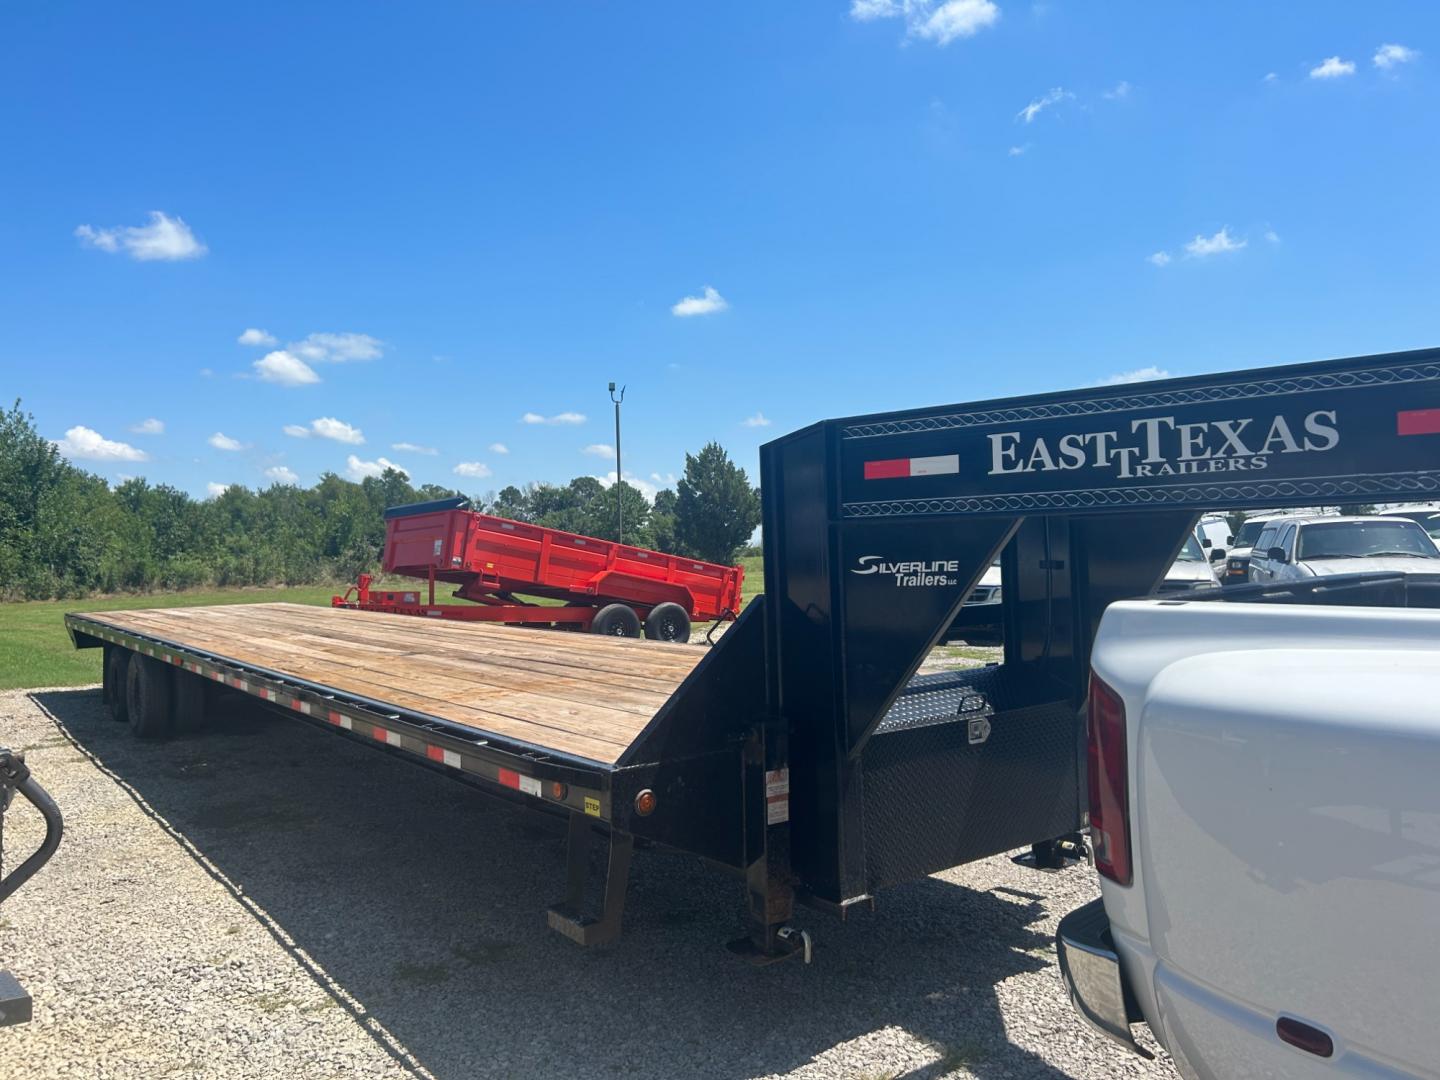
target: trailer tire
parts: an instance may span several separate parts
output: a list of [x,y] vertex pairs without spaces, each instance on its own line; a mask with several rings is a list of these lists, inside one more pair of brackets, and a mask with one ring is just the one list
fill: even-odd
[[627,605],[618,603],[608,605],[600,609],[592,621],[591,632],[602,635],[636,638],[641,636],[641,622],[635,611]]
[[102,679],[102,697],[107,707],[110,720],[124,724],[128,720],[126,681],[129,654],[127,650],[114,646],[105,646]]
[[201,731],[206,725],[209,709],[213,701],[210,681],[196,674],[181,671],[174,674],[173,693],[173,728],[178,733]]
[[681,605],[673,602],[665,602],[654,607],[645,620],[644,628],[645,636],[652,640],[684,643],[688,643],[691,632],[691,624],[688,613]]
[[130,728],[133,734],[142,739],[159,739],[169,735],[172,727],[171,706],[172,692],[170,668],[157,660],[137,654],[130,659],[126,676],[126,706]]

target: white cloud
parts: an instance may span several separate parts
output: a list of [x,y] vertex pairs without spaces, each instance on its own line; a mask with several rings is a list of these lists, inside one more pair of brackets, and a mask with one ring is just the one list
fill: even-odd
[[[629,472],[624,472],[624,479],[625,483],[636,489],[649,501],[653,501],[659,489],[656,485]],[[610,470],[606,475],[594,477],[607,489],[615,483],[616,474],[614,470]]]
[[320,381],[319,375],[302,360],[285,350],[276,350],[254,362],[253,367],[261,380],[291,387],[314,384]]
[[238,336],[237,341],[240,345],[269,347],[277,344],[277,339],[265,330],[256,328],[247,328]]
[[434,456],[438,454],[438,450],[432,447],[428,447],[407,442],[391,443],[391,448],[396,451],[416,453],[429,456]]
[[615,452],[613,447],[609,445],[596,443],[587,446],[581,451],[585,454],[604,458],[613,457]]
[[139,261],[165,260],[174,261],[198,258],[207,252],[206,246],[198,240],[183,219],[176,217],[172,218],[160,211],[151,211],[149,224],[144,226],[125,226],[98,229],[86,224],[76,228],[75,235],[89,246],[111,253],[122,251]]
[[1212,236],[1206,237],[1197,234],[1193,240],[1185,244],[1185,251],[1189,257],[1202,258],[1217,254],[1239,251],[1248,245],[1247,239],[1237,239],[1228,234],[1228,225]]
[[521,419],[523,423],[533,425],[576,425],[583,424],[586,419],[585,415],[577,412],[564,412],[547,417],[541,414],[533,412],[526,412]]
[[264,469],[264,475],[273,482],[286,485],[299,485],[299,476],[292,470],[282,464]]
[[1153,266],[1162,267],[1167,265],[1172,261],[1172,257],[1165,251],[1158,251],[1146,257]]
[[673,473],[669,473],[664,476],[657,472],[652,472],[649,477],[655,484],[662,487],[667,486],[674,486],[677,481],[677,476]]
[[701,296],[686,296],[672,306],[671,311],[677,317],[688,317],[708,315],[725,311],[729,306],[727,301],[711,286],[705,285]]
[[957,38],[970,37],[997,22],[1000,16],[1000,9],[990,0],[947,0],[930,11],[926,17],[909,25],[908,32],[915,36],[934,41],[943,47]]
[[1013,145],[1009,148],[1008,155],[1012,157],[1016,157],[1024,155],[1030,148],[1029,143],[1022,145]]
[[1172,378],[1171,373],[1154,365],[1152,365],[1127,372],[1113,374],[1098,381],[1097,385],[1107,386]]
[[78,425],[67,430],[64,437],[54,443],[60,453],[71,459],[102,461],[145,461],[149,459],[147,453],[122,442],[106,439],[93,429]]
[[308,438],[311,433],[309,428],[303,425],[289,424],[284,426],[283,431],[285,435],[297,438]]
[[1332,79],[1350,75],[1355,72],[1356,66],[1353,61],[1343,60],[1337,56],[1332,56],[1324,60],[1321,64],[1310,70],[1309,77],[1313,79]]
[[363,444],[365,440],[361,430],[349,424],[332,417],[323,417],[313,420],[310,426],[311,432],[317,436],[348,444],[355,445]]
[[1275,230],[1268,228],[1264,234],[1264,239],[1271,244],[1278,244],[1281,242],[1281,238]]
[[1131,84],[1123,80],[1113,88],[1102,93],[1102,97],[1108,100],[1124,100],[1129,96],[1133,88]]
[[741,421],[742,426],[753,428],[758,428],[771,426],[772,421],[765,417],[762,412],[757,411],[755,414]]
[[903,18],[908,36],[929,40],[943,46],[958,38],[969,37],[995,24],[1000,18],[1000,8],[990,0],[892,0],[851,0],[850,15],[855,20],[865,22],[889,18]]
[[1268,73],[1263,77],[1262,82],[1267,83],[1273,83],[1279,80],[1278,74],[1272,71]]
[[1022,119],[1027,124],[1031,123],[1040,112],[1063,101],[1074,98],[1074,94],[1059,87],[1055,87],[1039,98],[1035,99],[1016,114],[1016,119]]
[[130,427],[131,433],[147,435],[164,435],[165,427],[164,422],[155,418],[148,418]]
[[482,479],[492,476],[492,471],[488,465],[480,462],[462,462],[453,467],[452,473],[469,478]]
[[208,498],[217,498],[224,494],[230,485],[211,481],[207,485]]
[[409,478],[408,471],[396,463],[390,461],[382,456],[373,461],[366,461],[351,453],[346,459],[347,469],[347,474],[352,480],[359,481],[367,477],[380,477],[386,469],[394,469]]
[[1372,59],[1375,66],[1383,70],[1388,70],[1400,64],[1411,62],[1419,57],[1419,51],[1399,44],[1382,44],[1377,50]]
[[852,0],[850,11],[850,17],[858,21],[867,21],[898,16],[903,13],[903,6],[895,0]]
[[507,455],[510,451],[506,445],[497,441],[496,443],[490,444],[489,449],[492,453],[503,455]]
[[292,343],[288,346],[290,351],[307,361],[314,362],[341,362],[369,360],[378,358],[382,355],[383,343],[369,334],[348,333],[311,333],[303,341]]
[[211,447],[224,451],[234,452],[244,449],[244,444],[220,432],[216,432],[210,436],[207,441]]

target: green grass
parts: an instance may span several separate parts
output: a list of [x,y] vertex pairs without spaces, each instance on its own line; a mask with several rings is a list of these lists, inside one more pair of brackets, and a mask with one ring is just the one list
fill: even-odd
[[0,689],[80,685],[100,682],[101,649],[75,650],[65,629],[63,615],[71,612],[269,602],[277,601],[328,606],[331,596],[341,590],[332,585],[285,588],[231,589],[94,598],[85,600],[49,601],[0,604]]
[[[331,596],[344,588],[332,585],[279,588],[245,588],[102,597],[83,600],[27,602],[0,604],[0,690],[47,686],[73,686],[100,682],[101,649],[75,650],[64,627],[63,615],[70,612],[273,602],[277,601],[328,606]],[[741,559],[745,572],[742,596],[745,603],[763,591],[762,559],[758,556]],[[403,588],[417,584],[406,579]],[[437,599],[447,598],[437,589]]]

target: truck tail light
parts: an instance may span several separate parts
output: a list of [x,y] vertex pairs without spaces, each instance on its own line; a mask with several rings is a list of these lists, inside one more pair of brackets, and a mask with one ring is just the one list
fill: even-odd
[[1090,818],[1096,868],[1104,876],[1122,885],[1130,885],[1133,879],[1131,854],[1128,797],[1127,738],[1124,703],[1117,693],[1091,673],[1087,723],[1087,751]]

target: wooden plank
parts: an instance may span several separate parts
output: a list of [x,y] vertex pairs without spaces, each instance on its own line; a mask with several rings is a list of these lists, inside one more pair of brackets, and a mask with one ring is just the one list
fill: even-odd
[[[540,673],[585,670],[587,678],[621,686],[652,684],[654,689],[667,695],[703,656],[703,650],[671,645],[667,650],[686,654],[662,664],[639,664],[587,649],[590,636],[549,631],[484,628],[469,639],[444,639],[430,632],[435,624],[412,617],[395,617],[407,620],[403,625],[378,627],[343,623],[320,626],[287,616],[258,611],[242,624],[291,629],[300,632],[321,634],[332,639],[431,656],[446,656],[470,662],[483,658],[487,663],[525,667]],[[550,641],[531,642],[530,638],[569,639],[558,643]],[[655,642],[647,647],[658,652]]]
[[412,617],[284,604],[265,604],[87,613],[86,618],[233,660],[469,726],[480,732],[517,739],[605,763],[615,762],[703,656],[704,650],[578,634],[521,630],[499,626],[428,621]]
[[[298,632],[258,617],[234,628],[241,641],[277,638],[313,649],[339,664],[357,664],[362,653],[367,669],[379,665],[437,680],[458,679],[482,690],[487,686],[498,690],[519,691],[553,700],[653,716],[679,683],[674,677],[637,683],[635,679],[575,669],[573,665],[547,665],[536,668],[523,662],[505,661],[493,664],[487,656],[465,655],[450,649],[447,656],[431,656],[429,652],[399,648],[388,642],[379,645],[346,634],[337,639],[327,633]],[[143,620],[153,632],[176,636],[202,632],[203,623],[167,620],[162,617]]]
[[[457,647],[466,658],[483,655],[554,664],[661,680],[667,685],[689,673],[704,652],[682,646],[656,648],[657,644],[604,638],[598,635],[431,621],[409,616],[269,604],[205,608],[158,609],[179,619],[200,618],[249,625],[261,620],[278,620],[295,629],[338,636],[354,634],[353,640],[393,646],[408,640],[430,654]],[[614,645],[624,646],[624,652],[614,652]]]

